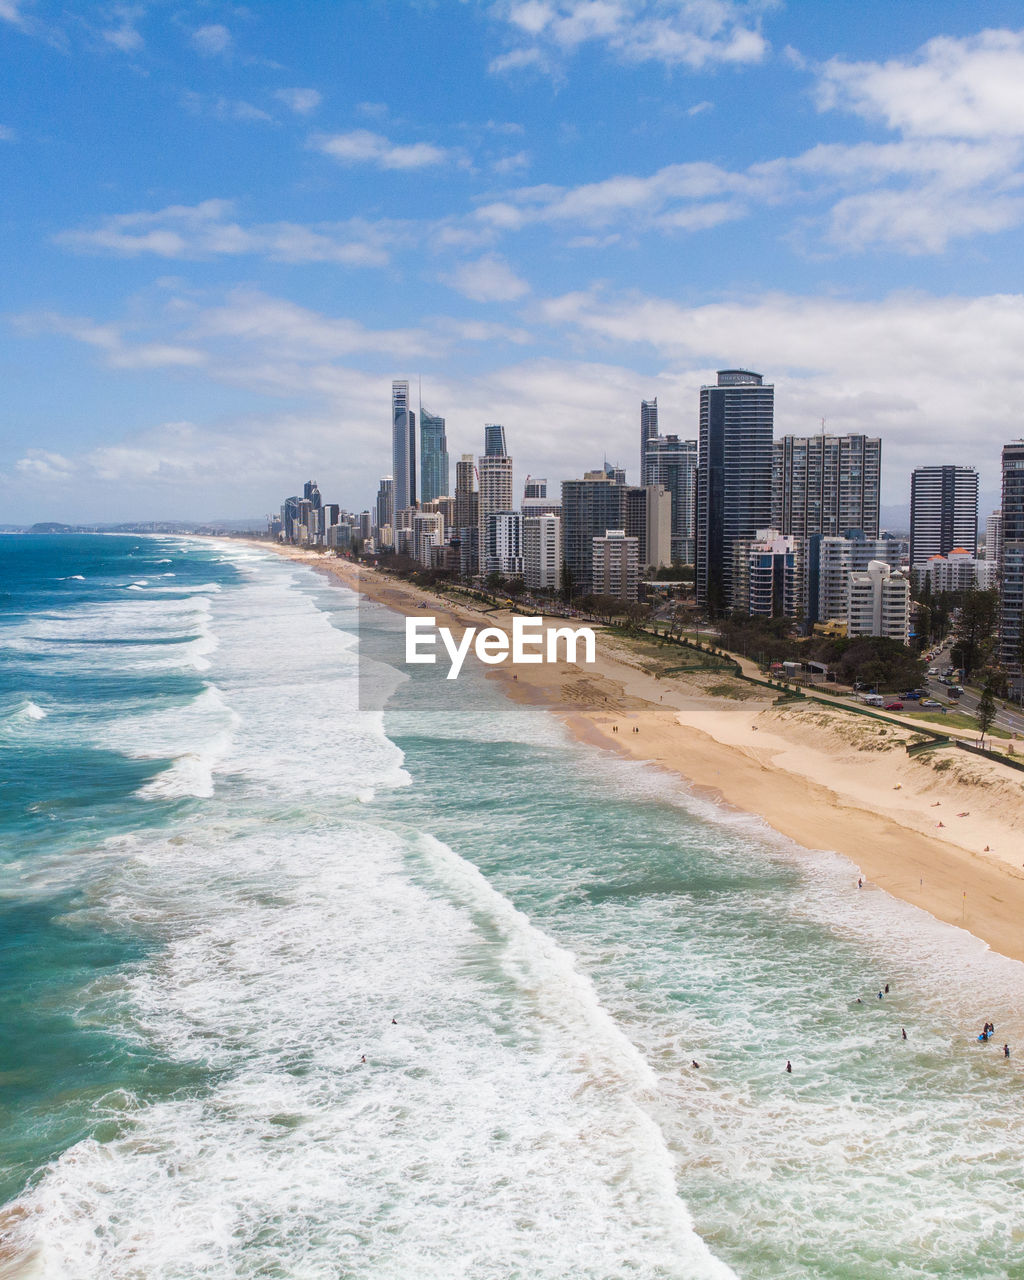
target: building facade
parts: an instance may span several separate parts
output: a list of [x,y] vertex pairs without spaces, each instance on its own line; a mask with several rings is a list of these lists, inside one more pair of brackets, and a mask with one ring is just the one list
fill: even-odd
[[646,463],[642,482],[644,486],[655,484],[662,486],[671,495],[672,561],[689,565],[694,563],[695,549],[698,447],[697,440],[683,440],[674,435],[652,437],[647,444]]
[[650,442],[658,438],[659,433],[658,403],[656,399],[641,402],[640,445],[640,485],[644,486],[654,482],[648,471],[648,450]]
[[562,504],[563,572],[575,591],[585,595],[591,588],[593,560],[593,539],[609,530],[623,527],[623,486],[617,485],[603,469],[585,472],[583,479],[562,481]]
[[911,491],[911,536],[910,559],[912,567],[921,564],[936,555],[947,555],[955,546],[964,549],[972,556],[976,556],[978,541],[978,474],[976,468],[954,465],[918,467],[912,474]]
[[478,495],[479,565],[481,573],[493,572],[498,566],[489,567],[489,558],[496,554],[493,550],[493,527],[488,524],[489,517],[500,512],[510,512],[514,509],[513,496],[513,459],[507,455],[504,428],[496,424],[486,424],[485,429],[485,454],[478,459],[479,490]]
[[527,515],[524,511],[522,522],[522,546],[523,574],[527,587],[533,590],[559,590],[561,586],[561,519],[556,515],[545,514]]
[[802,538],[817,534],[837,537],[850,528],[861,529],[868,538],[878,538],[879,529],[881,439],[858,435],[822,435],[802,437],[788,435],[774,441],[772,469],[772,525],[784,534]]
[[421,502],[426,503],[449,494],[449,459],[445,429],[445,419],[430,413],[421,406],[420,415],[420,476]]
[[906,644],[909,637],[910,607],[910,583],[908,577],[882,561],[872,560],[864,571],[850,573],[849,598],[847,613],[847,635],[852,637],[862,635],[886,637]]
[[696,520],[696,602],[715,611],[727,608],[732,595],[733,543],[755,537],[757,529],[770,527],[774,396],[774,386],[764,384],[762,375],[746,370],[719,370],[716,385],[701,387]]
[[731,608],[752,616],[798,618],[804,613],[804,582],[801,541],[782,534],[776,528],[757,530],[755,538],[750,540],[737,540],[733,548],[733,563]]
[[893,565],[900,565],[903,541],[892,537],[867,538],[860,529],[850,529],[842,537],[824,537],[816,534],[804,540],[805,618],[809,623],[845,620],[848,610],[850,573],[864,572],[873,559]]
[[591,586],[593,594],[612,596],[628,602],[637,602],[639,590],[639,539],[627,535],[624,530],[608,529],[603,536],[592,538],[592,581]]
[[1002,452],[1002,492],[999,572],[1000,604],[999,652],[1000,664],[1011,676],[1014,692],[1019,696],[1024,689],[1024,439],[1005,445]]
[[394,511],[414,507],[417,499],[415,412],[411,408],[409,398],[409,384],[407,380],[397,380],[392,382],[392,428]]

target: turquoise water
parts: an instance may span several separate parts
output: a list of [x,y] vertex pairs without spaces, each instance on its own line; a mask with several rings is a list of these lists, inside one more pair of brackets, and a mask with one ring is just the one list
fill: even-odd
[[1020,1069],[972,1037],[987,1018],[1014,1044],[1023,1026],[1024,969],[881,893],[856,891],[856,870],[834,854],[800,852],[752,818],[720,809],[655,770],[573,743],[550,715],[510,703],[477,670],[451,685],[429,668],[398,670],[401,621],[311,573],[258,550],[196,539],[90,538],[0,539],[2,686],[0,1097],[0,1174],[11,1257],[0,1276],[113,1277],[989,1277],[1022,1275]]

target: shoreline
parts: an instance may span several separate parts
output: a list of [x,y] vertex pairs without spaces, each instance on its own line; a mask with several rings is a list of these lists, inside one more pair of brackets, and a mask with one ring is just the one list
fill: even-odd
[[[650,672],[654,657],[626,648],[598,629],[598,656],[595,665],[553,664],[493,667],[488,674],[512,700],[539,706],[557,715],[576,739],[666,770],[731,808],[751,814],[807,850],[833,850],[851,861],[851,889],[856,894],[859,875],[866,891],[878,888],[974,935],[1000,954],[1024,963],[1024,783],[1016,771],[988,760],[936,758],[941,752],[910,758],[902,746],[914,731],[897,726],[883,731],[838,708],[774,704],[774,695],[725,692],[723,683],[701,688],[699,680]],[[254,540],[251,544],[320,570],[399,615],[420,614],[424,602],[444,626],[479,625],[485,613],[340,558]],[[508,626],[509,613],[486,613],[487,625]]]

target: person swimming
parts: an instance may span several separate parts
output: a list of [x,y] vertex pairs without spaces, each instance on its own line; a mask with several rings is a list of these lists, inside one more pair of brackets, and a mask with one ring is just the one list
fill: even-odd
[[786,1073],[792,1073],[792,1068],[791,1061],[787,1060],[786,1067]]

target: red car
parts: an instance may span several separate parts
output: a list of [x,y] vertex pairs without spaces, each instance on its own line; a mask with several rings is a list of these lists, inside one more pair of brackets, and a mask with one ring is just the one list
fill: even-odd
[[884,709],[888,711],[900,711],[904,709],[904,703],[898,700],[885,704]]

